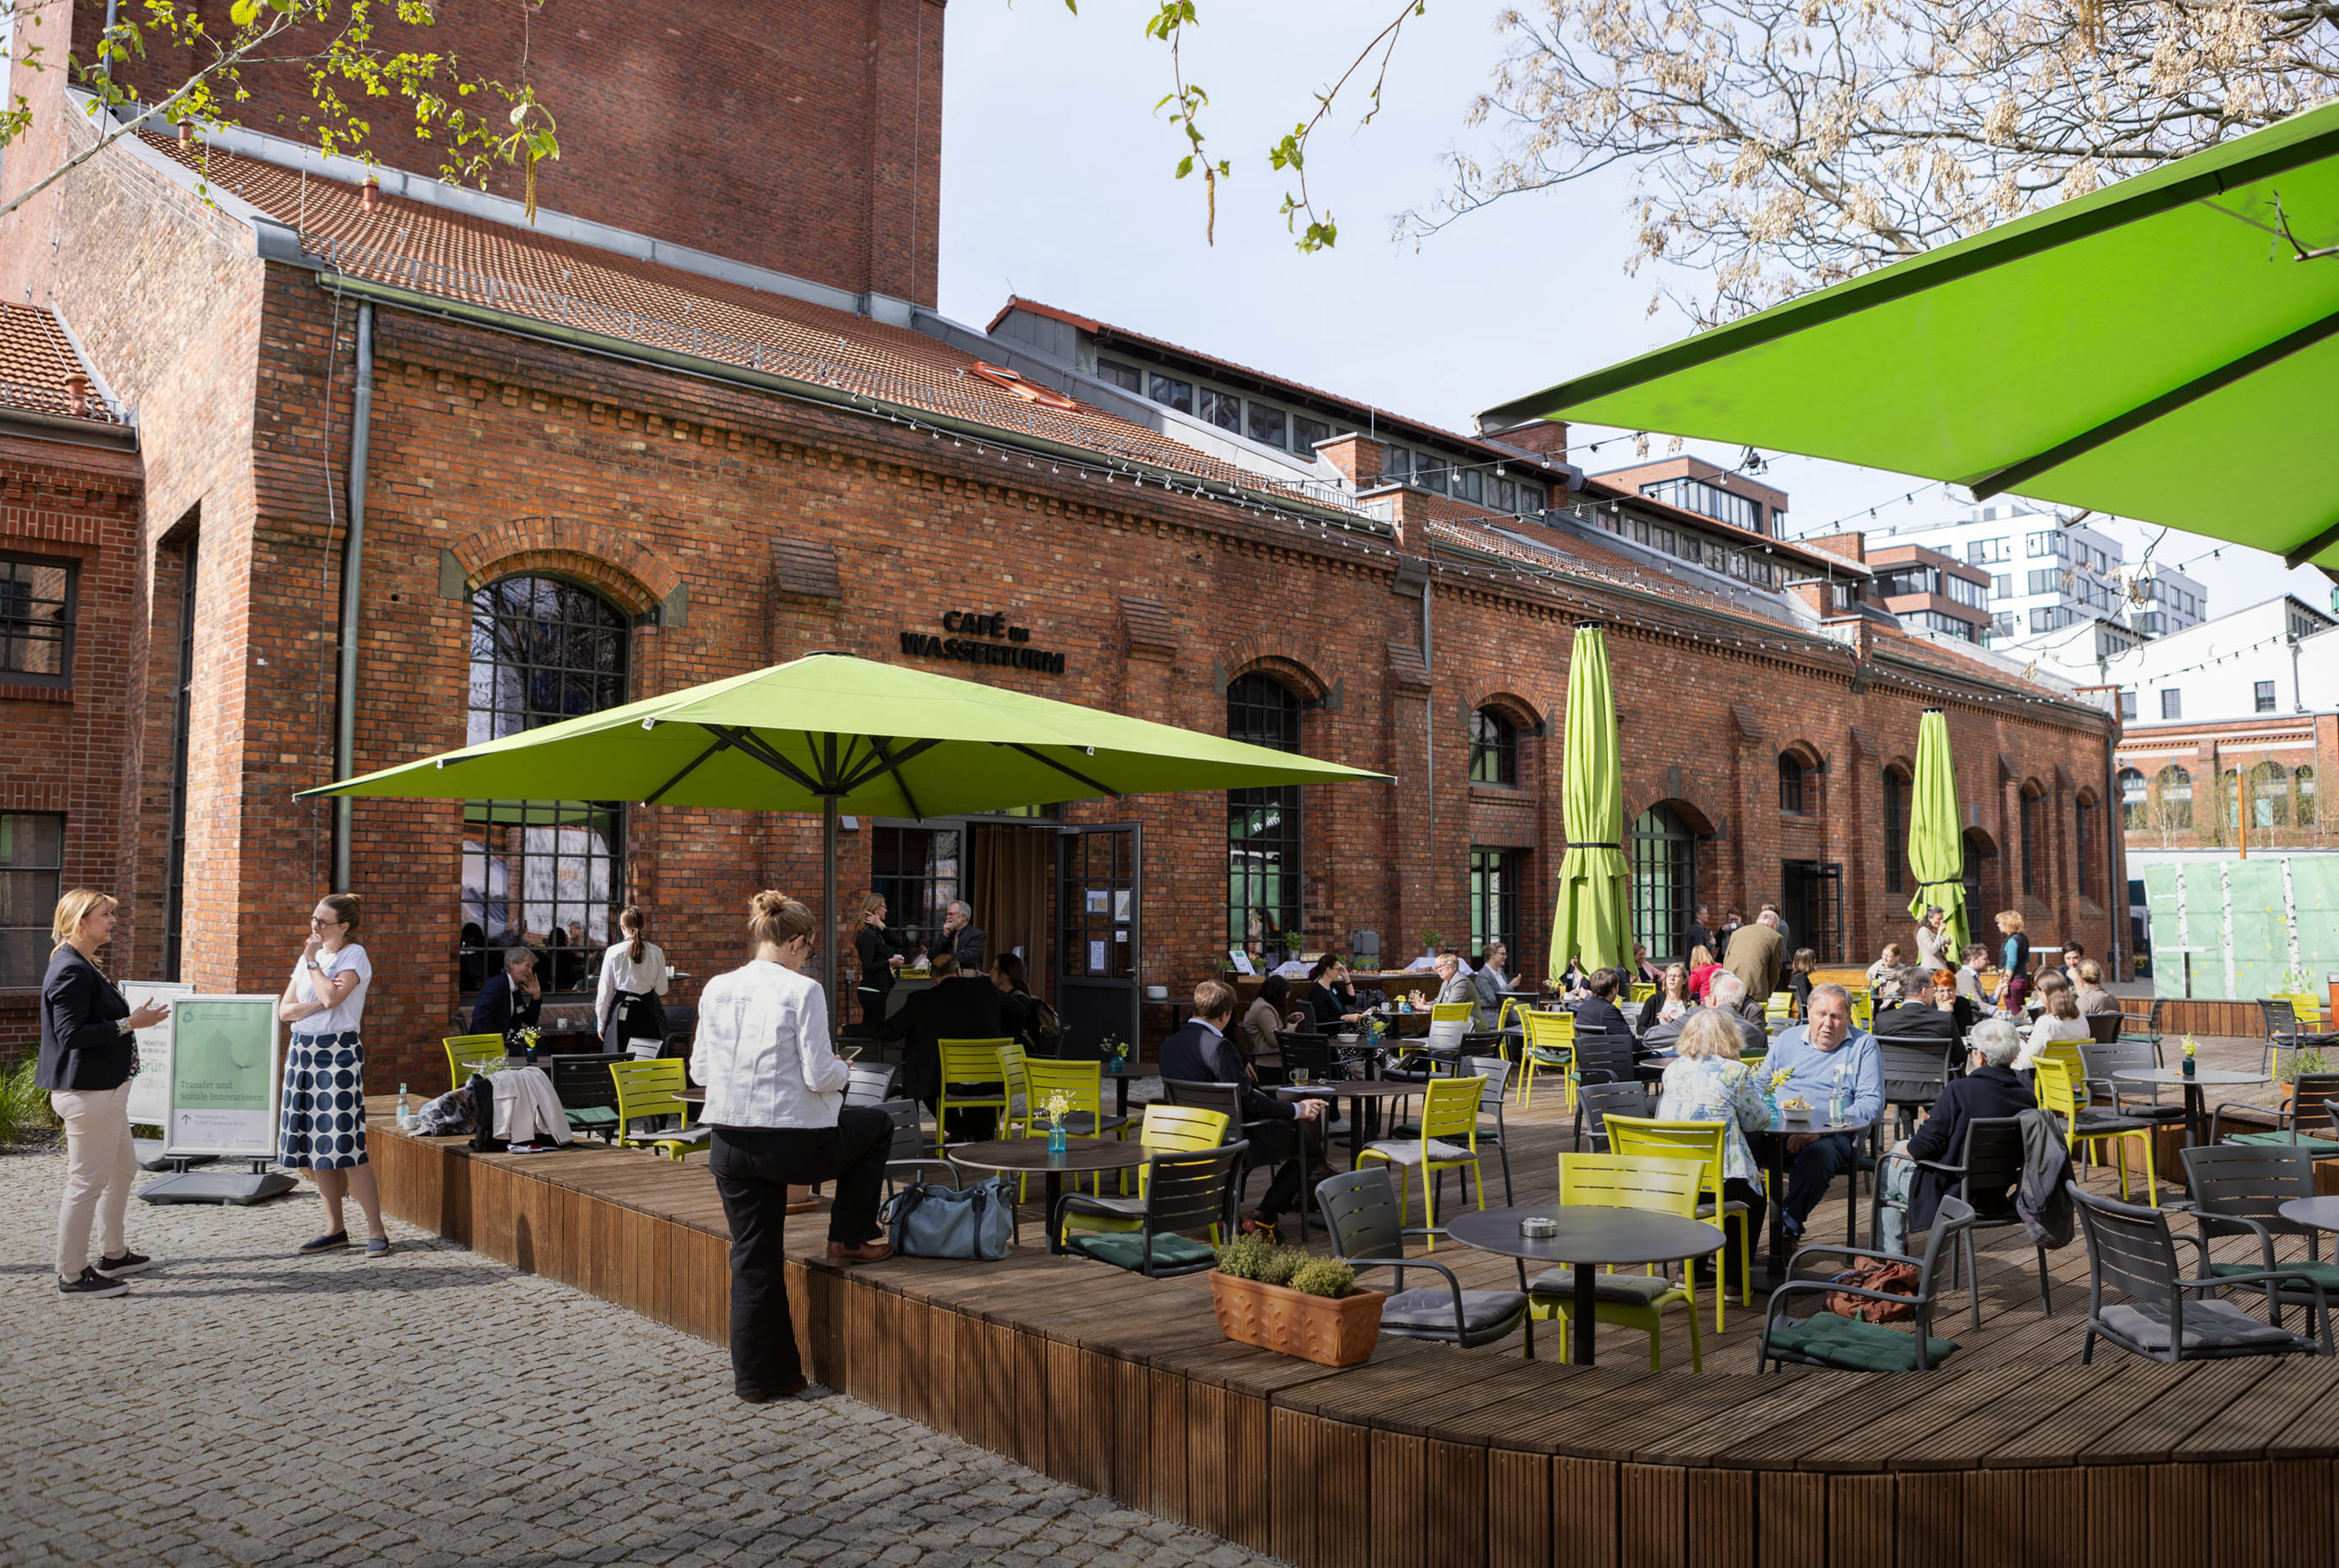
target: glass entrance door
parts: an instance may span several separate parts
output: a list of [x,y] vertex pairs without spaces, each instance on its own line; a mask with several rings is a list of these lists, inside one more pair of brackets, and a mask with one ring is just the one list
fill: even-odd
[[1811,947],[1821,963],[1831,964],[1844,962],[1841,904],[1841,865],[1804,861],[1783,862],[1781,912],[1791,927],[1791,947]]
[[1138,1046],[1140,954],[1140,828],[1136,823],[1061,828],[1058,842],[1058,1006],[1063,1028],[1062,1056],[1092,1060],[1108,1035]]

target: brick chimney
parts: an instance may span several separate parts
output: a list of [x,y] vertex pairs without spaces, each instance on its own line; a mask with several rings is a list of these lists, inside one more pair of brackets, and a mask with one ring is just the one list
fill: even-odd
[[1351,432],[1318,444],[1316,449],[1339,471],[1354,489],[1360,493],[1381,483],[1385,453],[1382,444],[1364,435]]
[[1567,459],[1568,427],[1564,421],[1535,420],[1499,431],[1481,431],[1482,438],[1562,462]]

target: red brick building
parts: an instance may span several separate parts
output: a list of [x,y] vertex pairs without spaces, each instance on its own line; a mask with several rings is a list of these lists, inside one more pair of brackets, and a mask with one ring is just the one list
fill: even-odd
[[[1563,823],[1557,774],[1571,627],[1589,617],[1610,626],[1643,924],[1663,954],[1697,902],[1745,909],[1783,896],[1798,938],[1858,958],[1906,920],[1906,774],[1922,708],[1949,709],[1985,904],[2021,903],[2037,932],[2112,943],[2117,845],[2104,826],[2114,719],[1995,660],[1902,635],[1854,562],[1584,477],[1557,427],[1466,437],[1026,301],[981,331],[933,314],[930,178],[939,124],[939,12],[923,0],[849,8],[853,31],[773,37],[762,103],[808,79],[864,107],[866,133],[807,142],[761,184],[725,162],[661,163],[658,199],[625,200],[622,127],[596,127],[606,74],[561,111],[566,156],[533,229],[509,200],[411,183],[364,198],[351,171],[257,134],[117,147],[17,214],[0,241],[0,291],[54,302],[139,426],[138,467],[101,563],[130,620],[121,685],[99,719],[121,745],[65,795],[69,880],[106,880],[125,900],[115,971],[161,973],[176,928],[182,974],[209,989],[275,990],[344,854],[376,967],[367,1029],[382,1076],[436,1081],[437,1040],[503,942],[549,944],[555,981],[581,987],[618,902],[644,903],[672,960],[699,978],[736,959],[747,892],[819,886],[814,821],[576,803],[357,803],[347,843],[299,787],[825,647],[894,660],[953,612],[1004,612],[1061,670],[941,665],[947,672],[1304,750],[1389,774],[1388,784],[1130,801],[1034,818],[851,824],[843,884],[884,888],[913,924],[954,894],[1080,1016],[1130,1016],[1142,984],[1185,992],[1252,918],[1336,947],[1367,931],[1400,959],[1424,936],[1511,935],[1537,973]],[[49,82],[42,135],[91,135]],[[192,603],[191,682],[165,656]]]

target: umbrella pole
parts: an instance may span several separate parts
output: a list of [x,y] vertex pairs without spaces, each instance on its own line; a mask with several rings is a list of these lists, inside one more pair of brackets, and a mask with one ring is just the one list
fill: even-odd
[[[837,919],[836,870],[837,866],[838,801],[833,796],[824,798],[823,890],[823,914],[828,927],[821,945],[824,957],[824,984],[832,1010],[840,1007],[836,997],[837,932],[842,928]],[[841,1014],[835,1014],[841,1029]]]

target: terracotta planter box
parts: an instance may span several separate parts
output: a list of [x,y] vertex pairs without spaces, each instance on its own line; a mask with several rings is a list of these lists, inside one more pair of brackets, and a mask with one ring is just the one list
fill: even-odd
[[1385,1292],[1360,1289],[1337,1298],[1315,1296],[1215,1271],[1210,1274],[1214,1306],[1220,1329],[1230,1340],[1329,1366],[1354,1366],[1368,1359],[1377,1343]]

